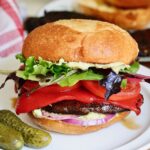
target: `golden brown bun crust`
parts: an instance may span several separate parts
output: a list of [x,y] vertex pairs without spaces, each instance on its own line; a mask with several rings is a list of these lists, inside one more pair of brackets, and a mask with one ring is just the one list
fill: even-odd
[[97,18],[102,19],[109,22],[113,23],[125,29],[144,29],[150,22],[150,7],[146,8],[128,9],[116,8],[118,7],[111,6],[105,3],[101,0],[98,0],[99,2],[96,0],[78,0],[78,3],[76,9],[78,11],[85,14],[97,17]]
[[34,30],[29,34],[25,40],[23,47],[23,53],[24,57],[35,56],[35,58],[41,57],[46,60],[57,61],[62,58],[66,61],[80,62],[99,63],[105,64],[108,63],[119,62],[123,62],[127,64],[131,63],[137,56],[139,50],[137,44],[133,38],[125,31],[120,28],[119,27],[109,23],[99,21],[85,20],[73,19],[71,20],[61,20],[54,23],[49,23],[45,25],[39,27]]
[[118,7],[127,8],[135,8],[142,7],[146,7],[150,6],[150,0],[104,0],[104,1],[109,3],[110,4]]
[[127,116],[128,116],[130,112],[128,110],[127,112],[123,112],[118,114],[118,115],[108,122],[102,125],[88,126],[87,127],[74,125],[70,124],[60,121],[51,120],[47,119],[43,119],[35,118],[32,114],[31,112],[29,115],[35,124],[36,124],[45,129],[49,131],[52,131],[65,134],[83,134],[91,132],[97,131],[101,129],[109,126],[121,120]]

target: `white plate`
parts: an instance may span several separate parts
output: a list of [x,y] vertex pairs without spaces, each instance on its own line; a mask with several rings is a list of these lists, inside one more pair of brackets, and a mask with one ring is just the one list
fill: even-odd
[[[114,150],[112,149],[121,150],[135,150],[137,149],[146,150],[150,147],[148,144],[150,141],[150,116],[149,118],[150,110],[150,101],[149,99],[150,95],[149,88],[150,90],[150,85],[145,83],[142,83],[142,93],[144,96],[144,103],[142,106],[142,112],[139,117],[138,115],[137,117],[134,113],[129,114],[131,115],[128,117],[134,119],[136,123],[140,126],[140,128],[135,130],[131,130],[122,125],[122,123],[120,122],[113,125],[100,131],[88,134],[82,135],[64,135],[56,133],[51,133],[52,137],[52,143],[47,147],[42,149],[47,150]],[[10,81],[6,84],[5,88],[0,91],[0,109],[9,109],[13,111],[11,99],[16,96],[13,89],[14,89],[14,85],[12,81]],[[51,2],[43,8],[41,10],[38,15],[41,16],[43,15],[45,10],[49,11],[52,10],[69,10],[67,11],[73,10],[73,6],[74,0],[56,0],[52,2]],[[10,70],[17,69],[19,65],[17,61],[12,57],[10,57],[6,59],[0,59],[0,69],[6,69]],[[19,117],[25,122],[31,125],[36,126],[34,125],[33,125],[30,119],[27,115],[20,115]],[[140,70],[139,72],[146,75],[150,75],[150,71],[148,68],[141,66]],[[5,77],[4,75],[0,75],[0,84],[1,84]],[[23,150],[30,150],[31,148],[24,147]],[[142,146],[146,145],[145,148]]]
[[[122,125],[122,123],[120,122],[113,125],[100,131],[88,134],[82,135],[64,135],[56,133],[51,133],[52,137],[52,143],[47,147],[42,149],[47,150],[110,150],[114,149],[123,150],[137,149],[149,143],[150,141],[150,116],[149,118],[150,110],[150,95],[149,88],[150,90],[150,85],[145,83],[142,83],[142,93],[144,96],[144,103],[142,106],[142,113],[138,116],[137,116],[133,113],[128,117],[134,118],[135,122],[141,127],[139,129],[133,130],[129,129]],[[14,84],[12,81],[8,81],[6,85],[0,92],[0,109],[9,109],[13,111],[14,111],[12,104],[11,99],[17,95],[14,92]],[[18,68],[19,64],[14,58],[12,55],[11,57],[4,59],[0,59],[0,69],[9,69],[13,70]],[[150,75],[150,69],[142,66],[141,67],[139,72],[146,75]],[[27,115],[20,115],[20,116],[23,120],[25,122],[32,125],[32,123],[30,119],[29,119]],[[5,75],[0,75],[0,84],[4,81]],[[24,147],[23,150],[28,150],[31,148]]]

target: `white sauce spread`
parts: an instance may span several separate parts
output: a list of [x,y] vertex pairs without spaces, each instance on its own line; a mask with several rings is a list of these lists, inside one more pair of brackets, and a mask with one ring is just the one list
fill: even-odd
[[65,62],[64,59],[60,59],[58,63],[58,65],[62,65],[60,64],[64,63],[68,64],[66,65],[74,69],[77,69],[86,70],[90,67],[100,68],[105,69],[111,68],[114,72],[118,73],[121,69],[128,68],[131,66],[125,64],[121,62],[117,62],[108,64],[101,64],[93,63],[79,62]]

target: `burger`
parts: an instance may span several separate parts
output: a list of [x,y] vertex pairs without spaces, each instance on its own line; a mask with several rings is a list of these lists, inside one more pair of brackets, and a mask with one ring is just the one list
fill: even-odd
[[[143,102],[143,97],[140,93],[140,86],[141,76],[135,75],[140,65],[135,60],[139,52],[137,43],[135,41],[127,32],[115,25],[108,23],[99,21],[76,19],[70,20],[60,20],[52,23],[48,23],[33,30],[26,38],[23,45],[22,54],[18,54],[16,57],[22,63],[20,67],[16,72],[9,75],[5,81],[9,79],[14,79],[16,83],[15,88],[18,94],[18,98],[16,106],[16,114],[28,113],[34,122],[43,128],[48,130],[66,134],[81,134],[99,130],[103,128],[111,125],[129,115],[131,111],[135,112],[138,116],[140,113],[140,107]],[[1,88],[4,86],[4,83]]]
[[150,1],[148,0],[77,0],[76,3],[75,10],[83,14],[95,17],[101,20],[103,20],[108,22],[113,23],[127,30],[139,30],[144,29],[149,25],[150,19]]
[[127,8],[136,8],[149,7],[150,5],[150,1],[148,0],[139,0],[141,1],[137,0],[125,0],[127,1],[121,0],[103,0],[110,4],[118,7]]

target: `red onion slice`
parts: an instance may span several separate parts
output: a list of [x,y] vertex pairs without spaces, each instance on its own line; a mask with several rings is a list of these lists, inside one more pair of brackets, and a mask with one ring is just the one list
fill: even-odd
[[114,114],[107,114],[109,115],[105,115],[105,117],[100,119],[90,120],[83,120],[76,118],[68,119],[62,121],[70,124],[72,124],[82,126],[90,126],[104,124],[110,120],[116,115]]
[[150,79],[150,76],[148,76],[140,74],[130,74],[134,77],[142,80]]
[[139,74],[127,74],[128,79],[130,80],[139,82],[144,81],[148,83],[150,83],[150,76],[143,75]]
[[90,126],[103,124],[107,122],[112,119],[115,115],[116,114],[108,114],[103,117],[103,118],[88,120],[84,120],[80,118],[78,118],[80,117],[76,115],[60,114],[50,113],[46,111],[42,110],[42,113],[43,117],[48,119],[55,120],[60,120],[67,123],[81,126]]
[[53,120],[63,120],[77,118],[78,116],[77,115],[73,115],[69,114],[71,115],[67,114],[62,114],[50,113],[46,111],[42,110],[42,116],[45,118]]

